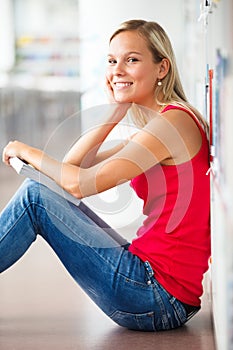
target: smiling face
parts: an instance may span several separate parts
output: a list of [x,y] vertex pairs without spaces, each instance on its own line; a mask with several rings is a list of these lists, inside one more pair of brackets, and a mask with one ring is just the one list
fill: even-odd
[[155,109],[157,108],[157,104],[155,100],[155,89],[157,85],[158,79],[162,79],[163,75],[162,68],[163,62],[155,63],[153,59],[152,54],[148,48],[145,39],[135,31],[125,31],[116,35],[110,42],[108,60],[108,66],[106,75],[114,94],[115,101],[119,103],[134,103]]

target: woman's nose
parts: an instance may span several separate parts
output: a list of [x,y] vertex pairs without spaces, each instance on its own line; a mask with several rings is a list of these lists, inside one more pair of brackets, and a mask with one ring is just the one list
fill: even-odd
[[114,75],[120,75],[124,74],[125,70],[124,67],[124,63],[122,62],[117,62],[114,67]]

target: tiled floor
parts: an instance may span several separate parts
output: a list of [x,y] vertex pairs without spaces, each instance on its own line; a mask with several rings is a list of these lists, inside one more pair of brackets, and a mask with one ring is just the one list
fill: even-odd
[[[60,350],[88,350],[95,349],[105,350],[124,349],[145,350],[149,349],[166,350],[211,350],[215,349],[213,332],[211,320],[210,305],[206,294],[203,300],[203,309],[187,325],[177,330],[158,333],[144,333],[126,330],[116,325],[103,314],[84,294],[67,273],[51,250],[42,240],[38,239],[24,257],[10,269],[2,274],[0,280],[0,350],[49,350],[53,349]],[[12,170],[0,165],[0,210],[5,205],[18,186],[21,180]]]

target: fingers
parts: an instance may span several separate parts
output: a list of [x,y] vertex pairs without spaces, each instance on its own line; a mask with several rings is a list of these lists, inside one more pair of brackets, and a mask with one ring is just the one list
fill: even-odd
[[106,92],[110,103],[116,103],[114,96],[114,93],[109,80],[108,80],[106,76],[105,84],[106,88]]
[[10,161],[9,163],[10,158],[19,156],[20,152],[20,142],[16,141],[10,141],[5,147],[3,150],[2,156],[2,160],[6,165],[10,165]]
[[13,143],[11,140],[3,150],[2,155],[2,160],[5,164],[9,165],[9,157],[10,159],[9,154],[9,149],[12,143]]

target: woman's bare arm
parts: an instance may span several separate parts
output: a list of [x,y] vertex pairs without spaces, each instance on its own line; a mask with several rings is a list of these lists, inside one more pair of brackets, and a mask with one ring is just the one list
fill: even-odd
[[87,168],[109,156],[115,153],[125,145],[120,144],[113,148],[113,149],[106,152],[102,152],[97,156],[98,151],[109,134],[118,123],[123,119],[127,112],[131,104],[110,104],[109,107],[109,114],[107,120],[102,124],[95,126],[81,137],[69,151],[65,157],[64,160],[65,163],[76,165],[83,168]]

